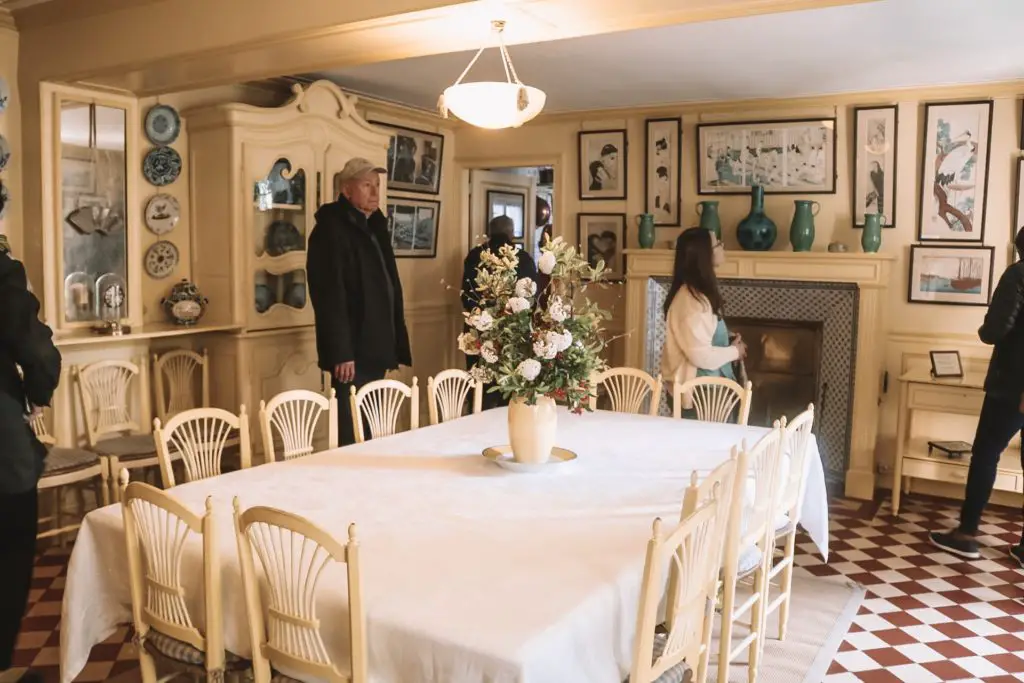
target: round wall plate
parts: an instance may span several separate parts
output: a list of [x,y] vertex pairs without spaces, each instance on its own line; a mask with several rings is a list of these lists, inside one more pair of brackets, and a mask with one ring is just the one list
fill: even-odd
[[148,182],[158,187],[168,185],[174,182],[180,174],[182,169],[182,159],[177,151],[167,146],[161,146],[151,149],[146,155],[143,162],[143,173]]
[[152,196],[147,203],[145,210],[145,224],[150,231],[157,235],[164,235],[174,229],[180,218],[180,206],[178,200],[170,195],[162,193]]
[[3,171],[7,166],[10,160],[11,154],[11,149],[9,143],[3,135],[0,135],[0,171]]
[[6,111],[10,102],[10,88],[5,78],[0,77],[0,112]]
[[145,117],[144,127],[146,136],[155,145],[167,145],[172,143],[178,138],[181,128],[180,116],[172,106],[159,104],[149,109]]
[[145,255],[145,269],[147,274],[154,279],[163,279],[172,273],[179,261],[179,251],[174,244],[165,240],[157,242],[150,246]]

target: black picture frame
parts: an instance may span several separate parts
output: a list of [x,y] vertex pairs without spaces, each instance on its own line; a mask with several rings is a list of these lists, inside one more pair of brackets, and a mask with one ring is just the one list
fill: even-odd
[[[655,227],[680,227],[682,211],[681,183],[682,177],[682,120],[678,117],[669,117],[665,118],[654,118],[645,120],[645,168],[645,212],[655,216]],[[659,220],[661,213],[656,213],[657,207],[652,206],[652,199],[651,192],[654,179],[651,174],[657,175],[657,169],[652,169],[652,147],[651,134],[652,124],[674,124],[675,144],[671,146],[670,152],[674,150],[675,158],[675,164],[669,164],[668,172],[673,176],[668,183],[675,195],[672,199],[674,206],[674,220]]]
[[[444,135],[441,133],[426,131],[374,120],[368,120],[370,124],[385,129],[391,133],[387,158],[387,184],[389,190],[409,193],[439,195],[442,175],[442,166],[444,155]],[[428,184],[417,182],[422,164],[424,154],[416,161],[412,170],[413,176],[413,181],[395,180],[395,176],[397,169],[399,138],[411,139],[418,148],[428,142],[435,145],[437,150],[436,161],[436,168],[433,173],[433,182]]]
[[[983,244],[987,217],[988,190],[991,162],[991,139],[993,115],[993,100],[981,100],[938,102],[929,102],[924,104],[924,124],[921,131],[921,151],[920,174],[921,182],[918,198],[918,210],[917,241],[926,243]],[[969,239],[938,236],[928,236],[924,235],[926,195],[929,175],[927,171],[928,160],[931,154],[928,150],[934,150],[934,146],[929,144],[928,136],[932,112],[941,109],[962,106],[987,106],[987,116],[985,142],[984,180],[982,184],[981,220],[976,233]]]
[[[853,218],[853,227],[862,229],[865,225],[863,220],[858,221],[859,179],[860,174],[858,162],[865,146],[861,144],[859,119],[862,113],[874,111],[891,111],[893,123],[892,138],[892,172],[884,190],[892,199],[888,202],[883,202],[883,216],[889,220],[883,224],[882,228],[895,228],[895,208],[897,204],[898,185],[896,181],[898,177],[898,136],[899,126],[898,105],[877,105],[875,106],[858,106],[853,108],[853,156],[851,208],[851,214]],[[889,214],[884,209],[886,204],[891,207]]]
[[[931,366],[931,376],[936,379],[947,378],[963,378],[964,375],[963,366],[959,351],[955,350],[930,350],[929,355]],[[954,371],[944,372],[939,370],[937,362],[937,358],[944,358],[948,360],[955,359],[957,369]]]
[[577,218],[577,241],[581,254],[593,265],[590,252],[592,235],[588,231],[586,241],[584,238],[585,224],[593,220],[599,221],[603,219],[617,221],[617,227],[619,231],[617,248],[613,263],[606,259],[605,265],[609,272],[604,279],[610,282],[617,282],[625,280],[625,256],[624,251],[627,247],[628,227],[625,213],[578,213]]
[[521,200],[521,206],[522,216],[518,225],[514,225],[514,229],[513,242],[521,244],[525,243],[527,235],[528,224],[527,205],[527,193],[510,190],[503,190],[488,189],[485,196],[487,213],[486,220],[488,224],[494,217],[492,214],[492,208],[493,204],[492,199],[500,195],[509,196],[513,196]]
[[[391,245],[396,258],[435,258],[437,254],[437,245],[440,222],[441,202],[437,200],[408,197],[389,197],[383,210],[388,222],[388,231],[391,238]],[[412,246],[406,248],[402,242],[396,242],[394,213],[400,207],[417,209],[413,213],[413,220],[420,220],[418,209],[429,209],[433,211],[433,233],[429,249],[415,249],[415,238],[418,226],[414,225],[413,229]]]
[[[907,302],[917,304],[941,305],[950,306],[977,306],[984,307],[988,306],[991,300],[994,270],[994,257],[995,247],[986,245],[968,244],[912,244],[910,248],[910,256],[908,274]],[[983,272],[981,278],[984,296],[975,301],[939,300],[919,298],[914,297],[915,290],[914,283],[918,256],[925,251],[958,251],[973,251],[987,253],[988,267],[987,278]]]
[[[580,201],[626,200],[628,195],[628,138],[626,128],[621,129],[587,130],[578,132],[577,158],[578,166],[578,192]],[[617,157],[617,173],[620,180],[616,189],[612,191],[596,190],[590,189],[593,175],[590,169],[597,160],[590,159],[589,155],[585,153],[585,148],[590,138],[597,138],[598,144],[604,139],[603,147],[612,143],[616,147]]]
[[701,196],[728,195],[748,195],[751,189],[750,185],[737,185],[732,189],[706,189],[704,182],[703,160],[707,154],[705,146],[704,132],[716,128],[739,128],[757,126],[788,126],[793,124],[820,123],[830,124],[831,132],[830,140],[831,150],[825,155],[830,158],[832,173],[827,175],[829,187],[825,189],[794,188],[790,190],[769,189],[774,186],[764,186],[765,194],[792,195],[817,195],[836,194],[838,173],[837,164],[837,117],[812,117],[804,118],[740,121],[734,121],[719,123],[701,123],[697,125],[695,146],[697,173],[697,194]]

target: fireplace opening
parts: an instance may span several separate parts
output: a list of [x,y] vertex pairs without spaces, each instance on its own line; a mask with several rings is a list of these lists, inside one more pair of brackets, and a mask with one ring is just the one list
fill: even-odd
[[[749,424],[768,427],[783,415],[791,418],[803,411],[811,403],[818,404],[823,336],[823,325],[821,321],[794,321],[737,317],[729,317],[727,321],[730,332],[740,334],[747,347],[745,364],[747,375],[753,386],[753,393]],[[825,387],[821,388],[821,400],[825,400]],[[823,407],[816,405],[816,411]]]

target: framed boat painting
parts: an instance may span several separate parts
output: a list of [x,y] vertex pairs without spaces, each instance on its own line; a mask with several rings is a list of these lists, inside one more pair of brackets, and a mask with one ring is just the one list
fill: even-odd
[[864,227],[866,214],[882,214],[882,227],[893,228],[896,202],[897,152],[898,117],[896,105],[875,107],[858,107],[854,109],[854,148],[853,209],[854,226],[860,228]]
[[982,101],[926,104],[922,160],[922,182],[919,206],[918,241],[984,242],[992,115],[992,101]]
[[908,302],[954,305],[988,306],[992,290],[994,246],[931,245],[911,245]]

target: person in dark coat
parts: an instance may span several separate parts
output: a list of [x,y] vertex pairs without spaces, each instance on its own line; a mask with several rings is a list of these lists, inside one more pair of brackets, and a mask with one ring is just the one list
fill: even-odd
[[342,446],[354,443],[355,437],[350,408],[350,389],[385,377],[387,371],[413,364],[404,314],[402,289],[388,229],[388,221],[379,208],[380,174],[387,171],[362,158],[352,158],[344,167],[339,176],[341,194],[335,202],[323,205],[316,213],[316,224],[309,238],[307,257],[307,277],[315,318],[316,341],[320,368],[331,374],[339,405],[339,441]]
[[[473,248],[466,257],[464,264],[462,287],[462,301],[464,310],[468,312],[479,306],[483,307],[488,305],[486,301],[481,301],[477,292],[475,282],[477,270],[481,262],[481,255],[485,250],[497,254],[503,245],[513,245],[514,229],[514,221],[506,216],[499,216],[492,219],[488,226],[488,242]],[[529,278],[537,284],[538,274],[535,262],[525,249],[517,249],[517,279]],[[499,393],[487,391],[491,387],[486,387],[482,406],[487,409],[508,404]],[[467,356],[467,368],[470,369],[476,364],[478,356]]]
[[[984,508],[987,504],[995,483],[999,459],[1016,433],[1024,434],[1024,259],[1024,227],[1016,234],[1015,245],[1020,259],[1009,266],[1000,278],[979,333],[982,342],[994,346],[984,386],[985,395],[973,446],[959,528],[949,532],[931,532],[930,539],[935,546],[966,559],[977,559],[981,557],[976,537]],[[1024,531],[1020,542],[1009,549],[1010,556],[1024,568]]]
[[[0,236],[0,319],[0,435],[0,540],[0,667],[0,679],[6,680],[2,673],[11,668],[17,636],[27,604],[32,578],[38,527],[37,484],[43,472],[46,449],[35,436],[28,422],[35,411],[49,404],[60,379],[61,357],[53,343],[51,330],[39,320],[39,302],[29,289],[23,265],[10,256],[6,239]],[[29,671],[16,680],[27,683],[44,680],[37,672]]]

